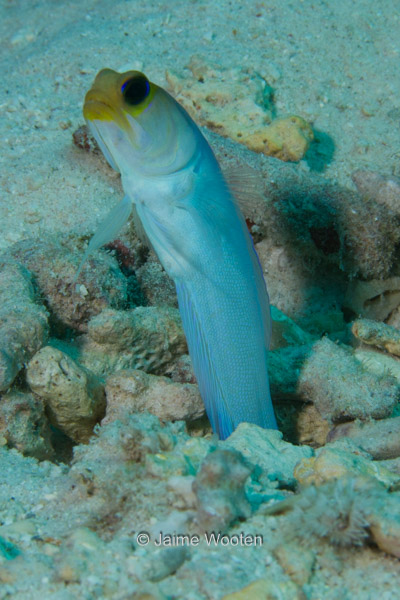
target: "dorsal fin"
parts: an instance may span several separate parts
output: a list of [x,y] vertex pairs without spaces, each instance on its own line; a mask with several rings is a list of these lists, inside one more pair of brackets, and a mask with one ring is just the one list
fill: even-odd
[[259,213],[261,208],[263,209],[265,205],[264,196],[264,183],[260,174],[250,166],[242,164],[223,168],[223,174],[231,192],[234,196],[241,211],[246,216],[251,216],[255,213]]

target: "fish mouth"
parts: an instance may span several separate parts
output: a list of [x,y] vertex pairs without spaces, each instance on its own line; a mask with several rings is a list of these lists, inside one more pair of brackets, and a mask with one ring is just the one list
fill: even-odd
[[128,122],[122,111],[118,110],[105,99],[92,96],[91,91],[86,96],[83,108],[83,114],[86,120],[91,121],[96,121],[94,120],[114,122],[123,129],[126,130],[129,126]]

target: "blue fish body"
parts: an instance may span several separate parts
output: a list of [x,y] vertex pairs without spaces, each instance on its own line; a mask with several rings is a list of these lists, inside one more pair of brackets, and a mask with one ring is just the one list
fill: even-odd
[[[180,105],[163,90],[135,71],[121,74],[106,70],[99,73],[92,89],[86,96],[84,114],[111,165],[120,171],[126,197],[103,223],[89,246],[88,253],[113,237],[126,220],[132,208],[166,271],[175,282],[180,312],[196,377],[212,428],[222,440],[229,436],[240,422],[250,422],[265,428],[277,428],[269,390],[267,359],[271,330],[269,301],[261,267],[244,219],[226,182],[212,150],[196,125]],[[123,92],[128,88],[130,92],[127,99]],[[141,105],[136,101],[143,95]]]

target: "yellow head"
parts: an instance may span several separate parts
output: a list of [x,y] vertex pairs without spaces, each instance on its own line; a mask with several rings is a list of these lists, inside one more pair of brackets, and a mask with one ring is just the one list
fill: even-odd
[[92,87],[86,95],[83,110],[84,117],[111,166],[123,174],[138,172],[143,175],[164,175],[175,172],[185,167],[195,154],[198,130],[182,107],[164,90],[147,79],[145,75],[137,71],[118,73],[110,69],[103,69],[97,75]]

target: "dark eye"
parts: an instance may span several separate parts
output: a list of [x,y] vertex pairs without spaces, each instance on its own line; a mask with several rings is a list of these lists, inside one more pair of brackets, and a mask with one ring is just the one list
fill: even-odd
[[144,75],[140,74],[133,77],[125,82],[124,83],[121,88],[121,91],[126,102],[131,105],[137,105],[141,103],[148,95],[150,91],[150,83]]

